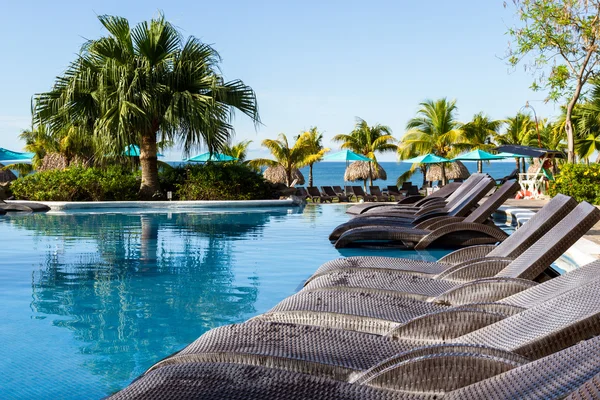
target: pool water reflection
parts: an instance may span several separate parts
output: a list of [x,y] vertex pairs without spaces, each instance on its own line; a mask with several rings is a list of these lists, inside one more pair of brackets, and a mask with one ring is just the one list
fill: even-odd
[[[326,239],[333,227],[349,219],[343,206],[309,206],[303,210],[296,208],[246,209],[173,212],[150,210],[146,212],[69,212],[64,214],[8,215],[0,218],[0,236],[3,240],[0,261],[0,356],[4,360],[0,364],[0,392],[3,398],[101,398],[125,386],[155,362],[182,348],[209,329],[226,324],[240,322],[267,310],[292,293],[322,263],[341,255]],[[374,255],[405,256],[427,260],[437,259],[447,251],[422,252],[346,250],[343,255],[370,254]]]

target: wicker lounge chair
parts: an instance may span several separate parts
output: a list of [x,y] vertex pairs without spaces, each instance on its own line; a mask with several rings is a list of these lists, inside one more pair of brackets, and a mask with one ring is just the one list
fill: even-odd
[[[473,212],[464,219],[444,218],[430,218],[412,227],[394,223],[394,220],[385,221],[366,221],[365,225],[350,229],[340,235],[335,244],[336,248],[363,246],[386,246],[421,249],[432,247],[461,247],[479,244],[491,244],[504,240],[508,235],[493,224],[485,224],[489,218],[497,209],[501,205],[518,191],[520,187],[516,182],[510,182],[505,184]],[[476,200],[468,198],[463,204]],[[337,233],[341,230],[337,229],[333,232]]]
[[388,185],[387,187],[387,191],[388,195],[393,197],[396,201],[398,201],[403,198],[404,198],[405,194],[408,191],[402,191],[395,185]]
[[45,212],[50,211],[50,207],[46,205],[40,203],[30,202],[13,202],[7,203],[0,199],[0,216],[8,212]]
[[298,187],[296,191],[296,195],[304,200],[310,196],[304,187]]
[[[454,390],[444,386],[435,387],[439,399],[444,391],[443,399],[456,400],[487,399],[504,400],[521,399],[526,400],[549,399],[559,399],[576,390],[567,400],[598,399],[597,375],[600,370],[600,339],[596,337],[527,364],[512,354],[483,347],[469,346],[439,346],[437,354],[433,349],[425,349],[423,357],[440,361],[431,363],[432,369],[414,369],[422,372],[415,382],[423,383],[410,393],[374,387],[388,372],[373,376],[369,383],[349,382],[327,377],[273,368],[256,363],[250,364],[202,361],[173,364],[151,371],[111,398],[115,399],[142,399],[163,398],[167,395],[174,400],[194,398],[213,399],[236,399],[261,400],[270,398],[319,400],[356,399],[372,400],[387,399],[433,399],[435,395],[431,394],[431,382],[422,382],[422,377],[440,376],[439,383],[449,382],[457,387],[456,379],[461,378],[452,367],[471,363],[471,369],[463,372],[473,382],[483,376],[488,378]],[[467,355],[477,362],[477,355],[519,366],[497,375],[492,375],[495,368],[477,368],[473,362],[465,361]],[[444,379],[451,369],[454,373],[451,380]],[[441,361],[450,361],[445,368],[440,368]],[[407,373],[403,378],[408,378],[414,373]],[[457,354],[455,359],[450,358],[450,354]]]
[[333,189],[336,194],[336,195],[348,198],[349,200],[347,201],[350,201],[353,196],[353,193],[349,192],[347,192],[340,186],[333,186]]
[[390,210],[386,213],[379,213],[375,214],[369,213],[359,215],[346,222],[339,225],[333,230],[329,236],[329,241],[336,241],[345,232],[354,228],[372,225],[387,225],[411,227],[415,227],[420,224],[428,221],[435,222],[437,217],[463,217],[470,213],[473,208],[477,207],[478,203],[484,196],[494,185],[491,179],[487,178],[480,181],[465,192],[461,196],[454,199],[446,206],[440,206],[435,204],[422,207],[418,210],[407,211],[401,210]]
[[332,202],[333,197],[326,195],[322,194],[317,187],[307,187],[307,191],[309,196],[314,203],[317,200],[322,203],[323,202]]
[[[321,276],[309,282],[314,289],[305,289],[279,303],[271,311],[255,318],[263,320],[291,323],[316,324],[323,326],[357,330],[380,334],[387,331],[394,325],[428,312],[435,312],[437,307],[428,307],[418,301],[427,299],[444,304],[461,304],[476,301],[493,301],[520,291],[530,286],[525,280],[533,280],[582,236],[600,219],[600,211],[587,203],[581,203],[566,217],[513,261],[495,259],[459,265],[433,276],[413,275],[403,272],[350,271],[334,275]],[[468,281],[472,283],[460,286]],[[323,287],[318,286],[324,281]]]
[[[532,368],[548,363],[556,370],[565,371],[577,364],[577,370],[563,381],[562,390],[567,391],[597,373],[600,354],[597,339],[579,343],[600,333],[600,298],[594,294],[600,289],[600,282],[595,281],[485,327],[449,340],[439,338],[439,332],[434,332],[435,340],[422,331],[415,337],[403,327],[389,333],[388,338],[328,329],[266,323],[249,323],[218,328],[207,333],[179,353],[155,365],[139,382],[163,371],[171,371],[177,366],[181,368],[202,363],[246,365],[246,376],[256,378],[250,371],[257,368],[281,369],[331,380],[350,381],[355,385],[377,387],[431,395],[461,389],[453,395],[460,396],[475,390],[494,390],[501,373],[519,374],[525,381]],[[587,362],[581,355],[593,348],[594,363]],[[540,375],[535,373],[531,388],[539,385]],[[569,357],[569,346],[575,346],[577,357]],[[422,347],[423,342],[446,342],[446,344],[435,344]],[[528,360],[535,360],[546,357],[528,368]],[[557,389],[557,383],[549,383],[546,387]],[[431,379],[434,370],[438,379]],[[264,385],[272,384],[271,380],[265,380]],[[462,321],[456,320],[454,324],[460,325]],[[565,361],[561,368],[556,364]],[[519,382],[520,390],[525,383]]]
[[359,256],[335,259],[322,265],[308,281],[321,275],[336,271],[347,270],[405,270],[430,274],[441,273],[451,266],[468,261],[482,259],[486,257],[495,258],[513,259],[519,255],[576,207],[577,203],[572,197],[559,194],[552,199],[527,222],[511,235],[498,245],[482,245],[463,248],[455,251],[443,257],[436,262],[428,262],[410,259],[390,257],[368,256]]
[[375,197],[364,192],[362,186],[352,186],[352,190],[357,199],[361,199],[361,198],[365,201],[375,201]]
[[321,191],[326,195],[333,199],[333,198],[337,198],[340,202],[348,202],[349,200],[348,196],[342,193],[338,193],[334,191],[334,189],[330,186],[321,186]]
[[373,196],[380,202],[388,202],[390,199],[388,195],[381,192],[381,189],[377,186],[369,186],[369,191],[371,196]]

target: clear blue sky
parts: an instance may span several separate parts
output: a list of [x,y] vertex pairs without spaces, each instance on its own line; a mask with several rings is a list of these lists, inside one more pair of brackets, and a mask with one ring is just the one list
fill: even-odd
[[[30,99],[32,95],[49,89],[57,75],[62,73],[86,39],[96,38],[105,33],[96,18],[99,14],[124,15],[132,24],[156,16],[159,10],[187,36],[193,35],[214,46],[223,57],[222,70],[227,80],[239,78],[256,90],[263,125],[256,131],[253,124],[240,115],[235,121],[236,140],[252,139],[251,157],[264,156],[259,142],[283,132],[291,136],[314,125],[323,131],[328,147],[337,148],[329,139],[337,134],[352,130],[357,115],[371,124],[379,123],[389,125],[398,139],[403,135],[406,122],[416,113],[420,101],[445,97],[457,99],[460,121],[468,121],[476,112],[483,111],[495,119],[514,115],[529,99],[540,117],[558,115],[558,106],[541,102],[546,94],[530,92],[531,77],[521,66],[512,71],[502,59],[508,45],[507,27],[515,22],[512,8],[504,9],[502,0],[437,0],[417,2],[399,1],[310,0],[300,1],[263,0],[253,1],[114,1],[33,1],[4,2],[0,16],[0,35],[4,38],[0,71],[0,146],[19,151],[24,146],[17,135],[30,124]],[[180,160],[181,152],[176,149],[166,153],[169,160]],[[381,159],[396,159],[391,155]]]

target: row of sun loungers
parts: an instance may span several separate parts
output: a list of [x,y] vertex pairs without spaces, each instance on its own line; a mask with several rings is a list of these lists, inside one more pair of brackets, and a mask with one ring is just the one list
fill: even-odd
[[[568,399],[599,398],[600,379],[600,260],[558,276],[549,269],[553,262],[600,220],[600,210],[586,202],[578,203],[568,196],[557,195],[512,235],[499,242],[462,248],[434,262],[384,257],[349,257],[331,261],[321,266],[306,282],[302,290],[282,301],[271,310],[244,323],[217,328],[207,332],[186,348],[156,364],[127,388],[112,397],[118,399],[336,399]],[[485,215],[481,209],[490,200],[495,205],[513,189],[505,184],[488,199],[465,216],[454,216],[461,204],[469,205],[466,197],[489,189],[484,177],[462,183],[459,194],[398,211],[408,226],[422,207],[438,206],[441,218],[468,218],[474,214]]]
[[316,187],[298,188],[298,196],[305,198],[309,198],[314,202],[332,202],[335,198],[340,202],[348,202],[354,199],[358,200],[362,200],[366,202],[388,202],[394,200],[403,200],[409,198],[415,201],[424,197],[419,194],[418,188],[409,183],[406,189],[400,189],[396,186],[388,186],[387,191],[382,192],[379,186],[369,186],[370,193],[366,193],[361,186],[345,186],[345,190],[340,186],[321,186],[321,191]]

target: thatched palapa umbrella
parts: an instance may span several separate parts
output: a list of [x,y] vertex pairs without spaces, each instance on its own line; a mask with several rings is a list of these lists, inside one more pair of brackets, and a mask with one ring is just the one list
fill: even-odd
[[380,179],[387,180],[387,174],[385,170],[378,164],[375,166],[373,163],[365,161],[356,161],[348,166],[345,171],[344,180],[349,181],[356,181],[363,180],[365,188],[366,190],[366,184],[368,179],[372,178],[374,180]]
[[[288,184],[285,169],[282,165],[278,165],[274,167],[269,167],[264,171],[263,175],[266,180],[272,183],[281,183]],[[297,180],[296,184],[301,185],[305,184],[305,180],[303,174],[297,169],[292,170],[292,181]]]
[[[456,161],[454,162],[445,164],[445,175],[447,180],[458,179],[464,179],[469,178],[470,174],[468,170],[461,161]],[[432,164],[429,168],[426,175],[426,181],[438,181],[442,179],[441,168],[439,164]]]

